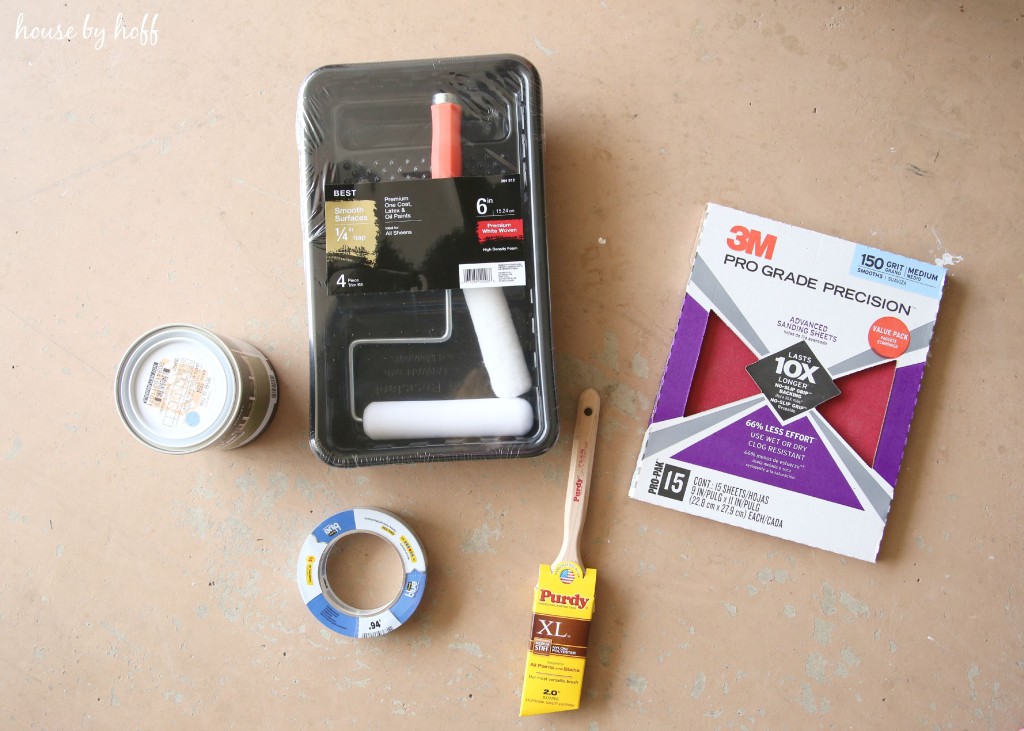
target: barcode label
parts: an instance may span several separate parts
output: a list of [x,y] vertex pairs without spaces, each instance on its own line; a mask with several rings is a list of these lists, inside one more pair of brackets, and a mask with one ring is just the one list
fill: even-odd
[[492,269],[488,268],[468,268],[463,270],[463,283],[488,283],[493,282],[494,278]]
[[462,288],[522,286],[526,284],[526,268],[524,260],[513,262],[499,262],[487,264],[476,263],[470,264],[460,264],[459,269],[459,277]]
[[162,425],[169,427],[177,427],[182,417],[204,405],[209,398],[211,376],[202,363],[186,358],[176,358],[172,361],[166,358],[153,365],[150,381],[142,402],[162,412]]

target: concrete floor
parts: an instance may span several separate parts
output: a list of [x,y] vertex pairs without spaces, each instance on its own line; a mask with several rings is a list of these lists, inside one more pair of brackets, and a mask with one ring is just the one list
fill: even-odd
[[[584,2],[323,4],[126,2],[110,8],[70,3],[4,5],[0,84],[9,111],[1,119],[0,396],[0,551],[0,727],[15,729],[291,728],[764,729],[1018,729],[1024,722],[1024,575],[1021,554],[1021,371],[1024,289],[1019,240],[1024,226],[1024,11],[1019,3]],[[330,470],[309,451],[307,330],[294,123],[297,90],[306,73],[323,64],[496,53],[522,54],[537,65],[544,83],[547,200],[555,346],[563,437],[546,456],[528,459]],[[699,221],[708,200],[947,266],[948,284],[879,562],[875,565],[631,501],[626,494],[673,333]],[[114,411],[113,377],[123,351],[141,332],[165,322],[191,322],[249,341],[269,354],[281,380],[280,412],[258,442],[239,450],[166,457],[131,438]],[[575,398],[588,385],[605,399],[583,558],[601,572],[581,710],[554,716],[517,718],[536,569],[558,551]],[[295,558],[308,531],[330,514],[362,504],[392,510],[416,529],[430,557],[430,582],[423,604],[407,625],[382,639],[352,640],[328,632],[307,612],[295,587]]]

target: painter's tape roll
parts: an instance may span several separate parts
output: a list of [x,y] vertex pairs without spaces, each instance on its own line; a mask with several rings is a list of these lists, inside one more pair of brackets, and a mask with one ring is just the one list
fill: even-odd
[[[354,508],[328,518],[315,528],[305,540],[297,563],[297,580],[302,598],[313,615],[330,630],[355,638],[381,636],[398,628],[409,618],[420,604],[426,584],[426,555],[421,543],[412,530],[394,515],[382,510],[371,508]],[[373,609],[355,608],[342,601],[328,582],[326,572],[328,556],[342,537],[357,532],[368,533],[382,538],[396,550],[401,559],[404,575],[404,584],[399,594],[383,606]]]

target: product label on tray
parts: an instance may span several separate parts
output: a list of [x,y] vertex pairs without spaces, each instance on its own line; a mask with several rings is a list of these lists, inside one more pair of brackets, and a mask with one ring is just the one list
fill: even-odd
[[524,217],[520,175],[509,174],[492,176],[325,185],[325,224],[328,291],[331,295],[525,285],[527,275],[525,238],[529,233]]

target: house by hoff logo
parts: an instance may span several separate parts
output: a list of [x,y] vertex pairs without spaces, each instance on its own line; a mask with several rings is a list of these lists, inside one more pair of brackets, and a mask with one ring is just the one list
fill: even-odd
[[112,30],[113,41],[128,41],[137,43],[144,47],[157,46],[161,32],[156,28],[159,13],[145,13],[138,25],[131,25],[122,12],[118,13],[112,25],[106,27],[102,24],[94,24],[90,13],[86,13],[81,24],[71,23],[60,23],[48,25],[37,25],[26,19],[25,13],[21,12],[17,15],[14,33],[15,40],[34,41],[63,41],[70,43],[81,41],[90,42],[95,50],[103,50],[108,37],[107,30]]
[[773,258],[777,237],[771,234],[765,235],[760,231],[737,225],[730,230],[732,237],[727,238],[727,244],[731,250],[770,260]]

